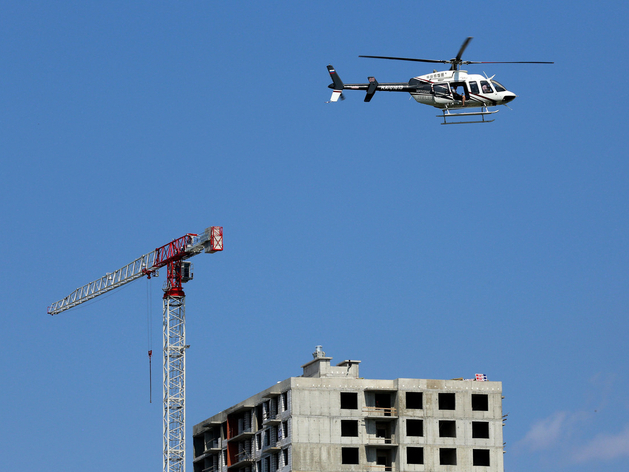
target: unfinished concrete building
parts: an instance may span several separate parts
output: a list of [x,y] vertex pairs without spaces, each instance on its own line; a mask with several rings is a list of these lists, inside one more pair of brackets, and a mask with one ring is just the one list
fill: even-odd
[[403,472],[454,471],[503,472],[502,401],[502,382],[415,379],[375,380],[359,378],[359,360],[345,360],[334,367],[318,346],[313,360],[302,366],[303,376],[289,378],[195,425],[193,431],[194,455],[194,472],[319,472],[396,471]]

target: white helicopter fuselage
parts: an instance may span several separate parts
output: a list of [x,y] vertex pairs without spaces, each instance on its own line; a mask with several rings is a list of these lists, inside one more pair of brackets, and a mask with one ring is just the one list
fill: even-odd
[[419,103],[442,109],[450,109],[484,107],[502,105],[506,104],[516,98],[515,94],[509,91],[492,77],[488,78],[479,74],[469,74],[464,70],[448,70],[415,77],[409,81],[409,85],[416,85],[416,90],[408,92]]

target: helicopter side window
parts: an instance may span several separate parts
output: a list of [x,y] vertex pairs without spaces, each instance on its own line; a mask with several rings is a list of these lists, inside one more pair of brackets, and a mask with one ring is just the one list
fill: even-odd
[[479,90],[478,83],[474,81],[470,81],[469,84],[469,88],[472,94],[473,93],[478,94],[479,92]]
[[448,95],[449,93],[449,89],[447,84],[434,84],[433,87],[435,94],[441,94]]
[[421,81],[416,79],[417,78],[413,78],[409,80],[409,84],[410,86],[414,86],[415,88],[416,93],[425,94],[429,94],[432,92],[432,88],[430,83]]
[[493,91],[490,85],[487,81],[481,81],[481,86],[483,93],[492,93]]
[[418,84],[417,89],[419,92],[424,93],[430,94],[431,92],[431,84],[423,82],[422,82]]
[[503,86],[498,82],[494,80],[491,81],[497,93],[498,92],[505,92],[506,90],[504,86]]

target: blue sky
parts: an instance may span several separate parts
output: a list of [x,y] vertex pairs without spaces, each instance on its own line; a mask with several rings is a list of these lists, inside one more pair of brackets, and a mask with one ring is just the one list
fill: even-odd
[[[287,377],[297,376],[318,343],[337,361],[360,358],[363,377],[457,378],[482,372],[504,384],[506,471],[625,471],[629,454],[628,295],[629,167],[626,142],[627,4],[574,1],[569,7],[553,2],[482,3],[356,2],[17,2],[1,3],[0,28],[0,129],[4,183],[0,188],[5,299],[0,428],[2,470],[57,471],[160,470],[161,461],[161,285],[164,279],[141,280],[107,297],[52,318],[45,307],[79,287],[184,234],[220,224],[226,233],[224,253],[194,257],[195,279],[187,285],[188,371],[188,432],[195,423]],[[489,65],[467,67],[470,72],[491,74],[519,97],[489,125],[441,126],[433,109],[408,100],[408,95],[379,93],[366,105],[361,93],[348,92],[346,101],[330,105],[326,65],[332,63],[345,82],[362,82],[371,74],[381,81],[401,81],[432,71],[431,65],[357,58],[359,54],[449,59],[467,36],[474,36],[463,59],[483,61],[556,61],[552,66]],[[153,347],[153,403],[149,403],[148,347]]]

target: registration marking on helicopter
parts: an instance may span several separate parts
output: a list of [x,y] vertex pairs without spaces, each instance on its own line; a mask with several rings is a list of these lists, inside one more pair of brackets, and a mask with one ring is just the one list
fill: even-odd
[[433,79],[438,78],[436,79],[450,77],[453,75],[450,73],[439,73],[437,74],[431,74],[427,76],[426,75],[427,79]]

